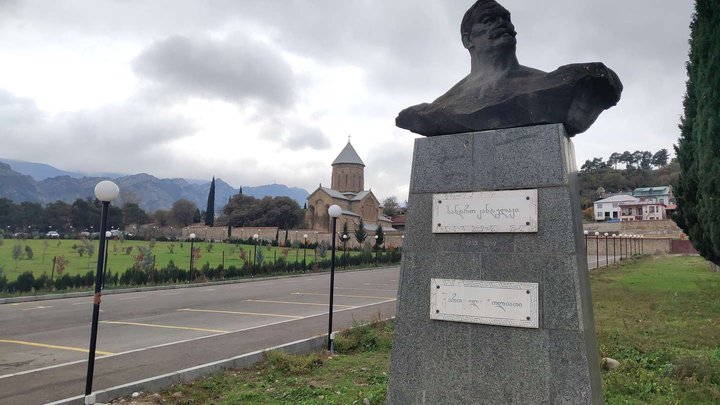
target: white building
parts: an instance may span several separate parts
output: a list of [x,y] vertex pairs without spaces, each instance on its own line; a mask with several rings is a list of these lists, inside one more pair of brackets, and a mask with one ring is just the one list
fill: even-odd
[[621,214],[621,210],[620,203],[634,203],[638,201],[638,199],[630,195],[615,195],[604,199],[598,200],[594,202],[594,217],[595,221],[620,220]]

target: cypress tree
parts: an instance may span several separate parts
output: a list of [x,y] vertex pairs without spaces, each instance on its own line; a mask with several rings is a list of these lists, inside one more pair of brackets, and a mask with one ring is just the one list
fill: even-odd
[[720,61],[718,57],[720,53],[720,6],[716,0],[697,0],[691,26],[690,53],[687,68],[688,79],[684,103],[684,113],[680,124],[681,133],[676,152],[681,171],[676,190],[678,209],[674,218],[677,223],[689,237],[695,247],[701,255],[716,265],[720,265],[720,95],[717,90],[720,86]]
[[205,212],[205,225],[210,226],[214,226],[214,221],[215,189],[215,179],[213,175],[207,200],[207,206]]

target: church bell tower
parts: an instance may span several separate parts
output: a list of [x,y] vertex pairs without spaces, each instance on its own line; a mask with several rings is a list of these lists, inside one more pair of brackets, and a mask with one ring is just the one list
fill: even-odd
[[332,163],[332,174],[331,189],[344,193],[346,192],[357,193],[364,190],[364,169],[365,165],[349,141],[346,146]]

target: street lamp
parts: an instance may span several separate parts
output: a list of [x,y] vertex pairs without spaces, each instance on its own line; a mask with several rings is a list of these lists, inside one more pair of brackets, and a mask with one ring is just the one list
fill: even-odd
[[334,285],[335,254],[336,225],[337,219],[342,213],[341,207],[337,205],[333,205],[328,208],[328,213],[332,220],[332,229],[331,258],[330,281],[329,308],[328,320],[329,318],[328,328],[327,347],[330,352],[332,352],[332,327],[333,307]]
[[378,241],[379,236],[377,235],[374,236],[375,240],[375,248],[376,252],[375,259],[375,265],[377,268],[378,264],[378,254],[379,250]]
[[644,254],[644,235],[641,235],[640,239],[641,247],[641,255]]
[[608,253],[608,236],[610,235],[606,232],[605,234],[604,232],[605,242],[605,250],[606,262],[606,266],[609,266]]
[[257,243],[259,236],[257,233],[253,235],[254,243],[253,265],[251,277],[254,277],[255,273],[257,249]]
[[617,260],[616,253],[616,239],[617,235],[615,234],[612,235],[613,239],[613,256],[614,260],[613,263],[615,264]]
[[588,236],[589,232],[586,230],[584,232],[585,238],[585,242],[586,252],[587,254],[588,240]]
[[105,243],[109,205],[111,201],[115,200],[119,195],[119,187],[113,182],[105,180],[98,183],[95,188],[95,196],[102,203],[100,237],[95,284],[95,290],[93,302],[93,311],[91,331],[89,352],[87,374],[85,391],[86,403],[94,403],[94,397],[90,397],[92,390],[95,357],[100,306],[103,271],[103,264],[105,253]]
[[600,267],[599,266],[599,232],[596,231],[594,234],[596,239],[596,268]]
[[104,289],[104,285],[106,280],[107,272],[108,253],[109,249],[109,241],[112,235],[111,231],[106,231],[105,234],[106,237],[104,262],[102,280],[102,287],[100,288]]
[[303,267],[303,271],[306,271],[307,267],[306,261],[306,257],[307,239],[308,235],[307,234],[303,234],[304,242],[304,252]]
[[318,231],[315,231],[315,242],[314,257],[314,263],[317,263],[317,251],[319,246],[318,243]]
[[191,233],[189,236],[191,242],[190,259],[189,280],[188,282],[192,282],[192,272],[193,268],[194,252],[193,245],[194,247],[194,240],[196,237],[195,233]]
[[345,268],[347,268],[348,256],[348,252],[347,243],[349,239],[349,237],[346,233],[341,236],[343,244],[344,254],[343,259],[344,257],[343,266]]

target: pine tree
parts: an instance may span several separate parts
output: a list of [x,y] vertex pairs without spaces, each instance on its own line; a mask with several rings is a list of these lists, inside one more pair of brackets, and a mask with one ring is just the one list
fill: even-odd
[[205,212],[205,225],[210,226],[214,226],[215,212],[214,208],[215,202],[215,179],[213,175],[207,200],[207,206]]
[[358,243],[362,247],[364,242],[367,237],[367,232],[365,229],[364,223],[362,218],[361,216],[359,223],[356,225],[354,233],[355,237],[358,242]]
[[376,249],[379,250],[380,248],[384,243],[384,232],[382,226],[378,224],[378,225],[376,229],[376,236],[377,236],[375,244],[376,245]]
[[720,77],[717,73],[720,68],[720,60],[716,57],[720,51],[720,7],[714,0],[697,0],[695,11],[691,25],[690,53],[687,68],[688,78],[684,106],[684,115],[681,120],[681,134],[676,151],[681,172],[676,189],[678,208],[674,219],[689,237],[695,247],[701,255],[716,265],[720,265],[720,97],[717,91],[720,86]]

